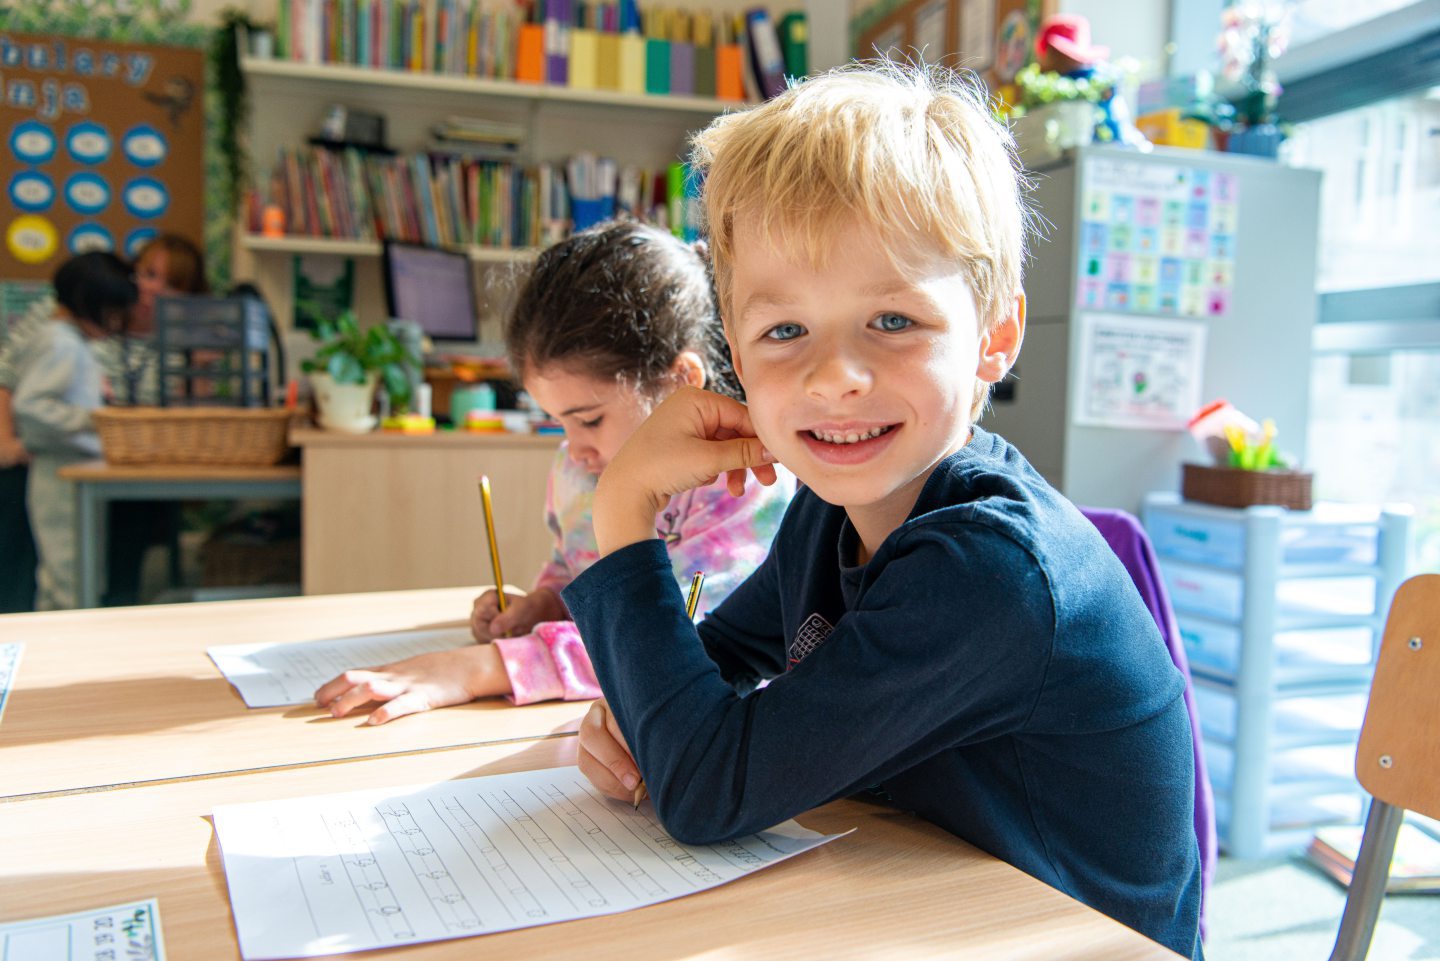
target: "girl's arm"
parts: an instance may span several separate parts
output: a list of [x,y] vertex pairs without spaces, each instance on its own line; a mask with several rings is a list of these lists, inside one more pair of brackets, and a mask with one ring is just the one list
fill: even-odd
[[12,403],[12,392],[8,387],[0,386],[0,468],[8,467],[24,463],[29,460],[28,452],[16,434]]

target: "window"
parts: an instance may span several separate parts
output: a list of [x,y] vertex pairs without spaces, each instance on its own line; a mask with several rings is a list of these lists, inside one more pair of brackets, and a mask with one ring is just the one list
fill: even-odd
[[1358,3],[1353,0],[1300,0],[1295,6],[1292,15],[1292,43],[1297,46],[1308,43],[1414,4],[1417,0],[1369,0],[1365,3]]
[[1440,86],[1422,92],[1331,115],[1298,125],[1286,146],[1288,163],[1323,170],[1318,285],[1321,292],[1400,285],[1440,280],[1440,120]]
[[1440,572],[1440,450],[1440,419],[1434,415],[1440,408],[1440,350],[1400,350],[1383,353],[1341,353],[1316,355],[1312,365],[1309,466],[1315,473],[1315,497],[1320,500],[1372,503],[1403,503],[1412,505],[1415,513],[1412,525],[1414,571]]

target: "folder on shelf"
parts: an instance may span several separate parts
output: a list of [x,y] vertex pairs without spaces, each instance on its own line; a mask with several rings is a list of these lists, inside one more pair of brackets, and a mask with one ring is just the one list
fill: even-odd
[[782,93],[786,88],[785,63],[774,24],[768,12],[761,7],[746,11],[745,21],[750,57],[749,66],[753,74],[755,85],[761,99],[768,99]]
[[639,34],[633,32],[620,35],[618,43],[619,55],[619,90],[626,92],[643,94],[646,90],[646,39]]
[[575,28],[570,31],[570,48],[568,70],[568,86],[577,89],[595,89],[598,85],[598,53],[600,36],[595,30]]
[[620,79],[620,35],[613,32],[601,32],[596,35],[596,86],[601,89],[610,90],[619,90],[621,86]]
[[542,83],[545,76],[545,30],[542,24],[524,23],[519,26],[516,52],[515,81],[531,83]]
[[670,93],[671,61],[670,43],[664,39],[645,38],[645,70],[644,91],[649,94],[665,95]]
[[569,0],[545,0],[545,16],[543,25],[545,54],[544,82],[559,85],[566,85],[568,80],[569,37],[571,30],[571,12]]
[[808,23],[806,14],[802,11],[791,11],[781,18],[778,32],[787,76],[798,78],[808,75]]

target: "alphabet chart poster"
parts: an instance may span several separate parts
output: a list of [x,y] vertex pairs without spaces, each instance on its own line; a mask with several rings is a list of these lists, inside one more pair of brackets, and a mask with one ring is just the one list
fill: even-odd
[[1096,158],[1086,166],[1080,234],[1077,306],[1083,310],[1206,318],[1227,315],[1233,290],[1235,239],[1238,214],[1238,180],[1234,174],[1176,165]]
[[129,44],[81,38],[0,33],[0,226],[0,280],[49,280],[60,263],[75,253],[106,249],[129,258],[158,232],[173,232],[200,243],[203,230],[203,52],[197,49]]

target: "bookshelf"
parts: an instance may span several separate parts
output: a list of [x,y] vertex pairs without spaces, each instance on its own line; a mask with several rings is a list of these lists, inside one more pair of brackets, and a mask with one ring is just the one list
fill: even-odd
[[[299,145],[318,131],[325,109],[336,103],[385,115],[387,144],[403,154],[427,148],[431,127],[453,114],[520,125],[525,131],[524,163],[547,161],[558,164],[581,149],[657,171],[685,154],[688,135],[736,103],[707,97],[636,94],[423,72],[246,57],[240,62],[250,90],[249,146],[253,183],[263,191],[279,150]],[[385,319],[378,241],[306,236],[267,237],[248,232],[242,214],[235,239],[235,277],[254,279],[271,305],[282,330],[293,328],[293,256],[352,258],[355,262],[355,303],[362,325]],[[499,349],[501,319],[519,267],[534,258],[536,249],[469,246],[466,250],[475,265],[483,347]]]

